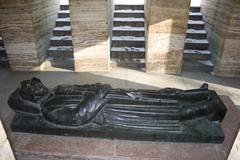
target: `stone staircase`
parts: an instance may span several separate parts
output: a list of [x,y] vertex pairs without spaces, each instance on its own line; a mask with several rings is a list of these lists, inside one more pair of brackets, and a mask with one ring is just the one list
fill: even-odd
[[145,27],[144,5],[133,5],[123,4],[125,5],[116,4],[114,10],[113,25],[112,30],[111,53],[111,65],[112,67],[117,66],[129,68],[141,69],[141,70],[145,68]]
[[8,59],[5,47],[4,46],[3,40],[1,36],[0,37],[0,67],[8,67],[9,66]]
[[183,70],[197,71],[201,71],[210,72],[213,70],[213,64],[211,61],[211,53],[208,49],[209,45],[209,43],[207,39],[207,32],[204,30],[205,24],[202,18],[203,16],[200,7],[190,7],[188,26],[185,43],[185,47],[183,57]]
[[56,21],[56,26],[53,31],[53,36],[51,39],[50,43],[50,47],[48,50],[48,59],[46,63],[46,67],[49,68],[53,67],[70,70],[74,70],[73,48],[71,32],[71,27],[70,18],[69,5],[65,4],[64,5],[60,5],[60,10],[58,14],[58,18]]

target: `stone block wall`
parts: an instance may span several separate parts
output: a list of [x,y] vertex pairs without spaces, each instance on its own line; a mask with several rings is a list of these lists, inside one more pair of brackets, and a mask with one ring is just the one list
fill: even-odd
[[110,65],[110,48],[109,50],[110,45],[109,41],[110,39],[109,34],[110,36],[110,11],[111,5],[110,0],[69,0],[70,8],[70,12],[72,32],[74,52],[75,71],[79,72],[90,71],[109,71]]
[[181,72],[182,58],[185,40],[187,25],[188,18],[189,12],[190,0],[173,0],[169,1],[163,0],[151,0],[147,3],[149,10],[146,17],[147,21],[148,35],[146,59],[146,71],[149,72],[166,73],[177,74]]
[[240,0],[202,0],[202,11],[204,15],[204,20],[206,23],[206,29],[208,33],[208,37],[210,45],[210,48],[209,48],[213,55],[213,59],[215,64],[214,71],[215,74],[221,76],[240,76]]
[[22,1],[16,0],[0,0],[0,32],[3,37],[6,49],[9,59],[11,68],[14,70],[40,70],[40,64],[44,59],[46,55],[50,40],[50,36],[51,32],[55,25],[55,21],[59,7],[59,0],[26,0]]

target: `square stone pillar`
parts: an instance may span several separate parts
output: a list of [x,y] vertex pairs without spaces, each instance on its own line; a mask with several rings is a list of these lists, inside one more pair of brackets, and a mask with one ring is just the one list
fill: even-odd
[[182,59],[185,41],[188,18],[189,14],[190,0],[147,0],[146,7],[147,8],[146,12],[147,27],[148,31],[147,40],[146,67],[146,71],[149,72],[164,73],[177,74],[181,72],[182,63]]
[[69,0],[70,8],[70,13],[72,32],[74,53],[75,71],[79,72],[100,71],[109,71],[110,65],[110,23],[110,15],[109,11],[111,7],[110,0]]
[[59,10],[59,0],[26,0],[22,1],[16,0],[0,0],[0,33],[3,37],[4,42],[10,63],[10,67],[14,70],[41,70],[40,65],[47,56],[47,50],[49,46],[51,34],[53,29],[55,25],[55,21]]
[[206,30],[207,30],[210,47],[209,48],[212,53],[214,62],[215,62],[214,73],[219,76],[236,76],[240,77],[240,17],[240,0],[203,0],[201,5],[204,20],[206,23]]

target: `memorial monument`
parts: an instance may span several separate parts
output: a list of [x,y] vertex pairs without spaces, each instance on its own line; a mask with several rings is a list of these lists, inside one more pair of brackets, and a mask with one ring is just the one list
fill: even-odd
[[113,89],[110,85],[104,84],[80,85],[61,85],[49,90],[37,77],[30,80],[26,80],[22,82],[15,92],[10,95],[8,104],[16,113],[11,125],[12,131],[46,134],[67,135],[78,136],[110,138],[137,140],[170,141],[174,142],[217,143],[223,142],[224,138],[224,134],[219,123],[223,120],[227,109],[215,91],[208,90],[208,84],[203,84],[200,89],[186,90],[187,91],[172,88],[168,88],[159,90],[135,90]]

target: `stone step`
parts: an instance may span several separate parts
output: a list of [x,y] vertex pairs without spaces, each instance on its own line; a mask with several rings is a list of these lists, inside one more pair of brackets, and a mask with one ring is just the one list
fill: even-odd
[[145,22],[144,18],[139,18],[129,17],[127,18],[114,18],[113,21],[113,26],[124,26],[139,27],[143,27],[145,26]]
[[53,35],[56,36],[64,36],[71,35],[71,26],[65,26],[61,27],[55,27],[53,30]]
[[9,62],[7,61],[9,61],[6,53],[6,49],[2,46],[0,46],[0,67],[9,67]]
[[115,5],[115,10],[144,10],[144,5],[132,5],[122,4],[118,4],[120,5]]
[[143,22],[129,22],[117,21],[113,21],[113,25],[114,27],[123,26],[139,27],[144,27],[145,25],[145,23]]
[[138,18],[144,18],[144,11],[142,10],[115,10],[114,13],[114,17],[123,18],[131,17]]
[[60,5],[60,10],[69,10],[69,5],[67,4],[64,4]]
[[4,46],[3,40],[1,36],[0,38],[0,47],[3,46]]
[[131,36],[140,37],[145,36],[145,32],[143,31],[113,31],[112,35],[115,36]]
[[131,58],[129,59],[134,58],[145,58],[145,53],[143,52],[138,52],[140,53],[136,52],[111,52],[111,58]]
[[201,12],[189,12],[189,19],[192,20],[202,20],[202,18],[203,16]]
[[211,58],[211,52],[207,50],[184,50],[184,52],[183,56],[184,60],[210,60]]
[[145,31],[145,28],[143,27],[138,27],[124,26],[120,26],[116,27],[113,27],[113,31],[133,31],[140,32]]
[[46,69],[54,67],[54,68],[63,69],[70,70],[74,71],[75,66],[74,65],[74,59],[72,58],[54,58],[50,57],[45,61]]
[[196,20],[192,21],[194,20],[189,20],[188,23],[188,29],[194,29],[199,30],[203,30],[204,28],[205,23],[201,20]]
[[200,12],[201,10],[201,8],[199,7],[190,7],[190,12]]
[[111,50],[111,58],[145,58],[145,48],[139,48],[131,47],[133,48],[127,47],[112,47]]
[[145,20],[146,19],[142,18],[129,17],[125,18],[114,18],[113,21],[124,22],[145,22]]
[[145,37],[145,28],[143,27],[139,27],[123,26],[119,26],[117,27],[113,27],[112,32],[113,35],[111,36],[128,36],[141,37]]
[[145,54],[145,48],[130,47],[113,47],[112,46],[111,51],[118,52],[144,52]]
[[50,45],[53,46],[72,46],[73,45],[72,42],[72,36],[55,36],[51,38]]
[[141,37],[127,36],[113,36],[112,39],[114,41],[132,41],[141,42],[145,42],[145,37]]
[[115,10],[114,13],[124,13],[128,14],[133,13],[137,14],[140,13],[144,13],[144,10],[134,10],[130,9],[127,9],[123,10]]
[[8,61],[8,59],[7,55],[0,55],[0,60],[3,61]]
[[117,39],[113,38],[112,41],[112,47],[131,47],[129,48],[134,47],[141,48],[143,47],[144,49],[145,45],[145,41],[139,41],[129,40]]
[[206,39],[207,37],[207,32],[204,30],[199,30],[191,29],[187,29],[187,33],[186,37],[192,39]]
[[111,67],[121,67],[128,68],[141,69],[145,68],[145,59],[143,58],[130,58],[132,59],[128,58],[111,58]]
[[208,46],[209,46],[208,40],[204,39],[186,39],[185,42],[185,49],[189,49],[202,50],[208,50]]
[[58,18],[66,18],[70,17],[70,11],[68,10],[60,10],[58,14]]
[[56,27],[68,26],[72,25],[70,23],[70,18],[58,18],[56,21]]
[[0,55],[0,67],[9,67],[9,61],[7,57],[8,56],[3,56],[1,57]]
[[48,50],[48,54],[50,57],[57,58],[73,58],[73,47],[71,46],[58,46],[56,47],[50,47]]
[[183,63],[183,70],[192,71],[198,71],[209,72],[213,71],[213,63],[209,60],[200,60],[194,61],[188,60],[184,60]]
[[0,55],[8,55],[6,53],[6,49],[2,46],[0,46]]

